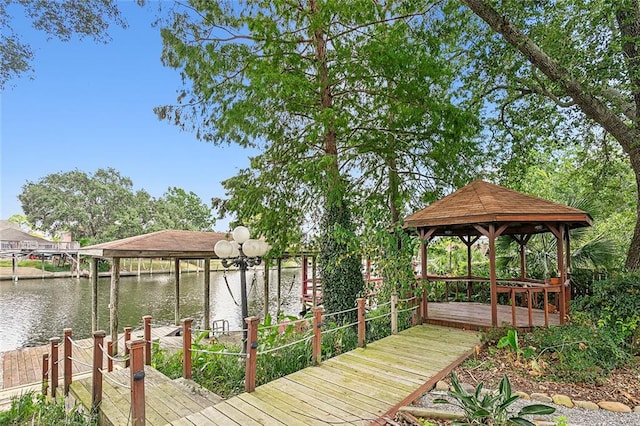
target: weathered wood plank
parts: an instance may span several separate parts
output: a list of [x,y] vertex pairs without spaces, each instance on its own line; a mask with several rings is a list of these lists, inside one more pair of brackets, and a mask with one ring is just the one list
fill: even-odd
[[329,401],[327,395],[318,394],[314,397],[310,397],[313,393],[312,389],[302,387],[293,382],[282,380],[275,380],[269,384],[270,389],[275,389],[288,394],[297,400],[300,407],[314,407],[322,411],[330,413],[341,421],[340,424],[353,424],[363,419],[354,415],[350,412],[344,410],[338,405]]
[[337,417],[330,411],[311,405],[305,405],[293,394],[289,392],[284,392],[268,384],[257,390],[256,397],[265,399],[269,398],[272,402],[274,406],[281,406],[281,404],[286,404],[291,413],[307,417],[310,421],[305,423],[314,425],[321,424],[325,422],[336,423],[341,423],[344,419]]
[[403,374],[397,374],[402,370],[389,371],[391,366],[386,366],[382,364],[375,364],[365,358],[347,357],[337,357],[327,361],[328,365],[341,365],[357,371],[364,377],[375,377],[384,382],[397,383],[412,388],[416,388],[425,381],[415,375]]
[[285,424],[269,415],[269,414],[259,409],[240,398],[233,398],[232,405],[243,413],[252,418],[254,422],[267,426],[281,426],[285,425]]
[[197,413],[193,413],[186,417],[186,419],[192,423],[193,425],[202,426],[218,426],[218,423],[217,423],[203,415],[202,413],[198,412]]
[[365,394],[355,393],[350,390],[318,378],[314,376],[309,375],[306,369],[285,377],[286,378],[310,389],[315,389],[320,392],[340,400],[347,401],[365,410],[369,413],[379,414],[383,413],[388,405],[376,399],[372,398]]
[[313,368],[307,371],[308,374],[332,383],[350,390],[354,393],[365,394],[387,404],[394,405],[398,399],[396,392],[390,391],[368,383],[361,377],[354,376],[340,371],[336,371],[330,367],[322,365],[321,367]]
[[207,420],[212,422],[217,425],[224,426],[234,426],[239,424],[237,423],[223,414],[214,407],[209,407],[200,411],[199,414],[205,417]]
[[358,363],[378,370],[410,382],[420,385],[422,384],[431,377],[431,370],[426,368],[422,373],[413,373],[405,371],[397,365],[393,364],[374,358],[366,356],[359,356],[350,352],[341,355],[340,359],[349,362]]
[[217,410],[223,414],[228,418],[241,425],[254,424],[255,420],[231,404],[226,401],[215,405],[216,410]]
[[256,392],[244,393],[236,397],[252,405],[258,409],[267,413],[276,420],[288,425],[313,424],[309,419],[291,411],[290,409],[276,401],[272,401],[262,393],[258,393],[256,388]]
[[356,363],[350,363],[334,359],[326,361],[324,365],[360,378],[364,378],[372,384],[379,386],[383,386],[388,389],[400,393],[410,393],[418,387],[417,385],[409,384],[402,380],[395,378],[377,370],[368,368]]

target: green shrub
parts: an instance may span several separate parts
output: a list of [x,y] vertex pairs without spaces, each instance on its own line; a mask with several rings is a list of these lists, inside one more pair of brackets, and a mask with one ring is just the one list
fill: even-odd
[[586,314],[600,328],[606,328],[622,340],[632,353],[640,353],[640,272],[622,274],[608,279],[593,282],[592,288],[592,295],[580,297],[573,302],[572,309]]
[[74,407],[68,413],[65,409],[63,399],[49,399],[41,394],[35,394],[32,392],[28,392],[12,398],[10,409],[4,412],[0,412],[0,426],[19,425],[27,424],[37,426],[60,425],[76,426],[91,425],[97,424],[96,419],[80,411],[78,406]]
[[483,382],[479,383],[473,393],[468,393],[461,385],[456,375],[452,372],[450,376],[453,390],[447,393],[455,402],[442,398],[435,399],[433,403],[452,404],[463,410],[467,422],[461,424],[472,425],[515,425],[534,426],[534,424],[522,416],[529,415],[543,415],[555,413],[555,408],[542,404],[536,404],[525,406],[515,415],[510,411],[510,406],[521,397],[513,394],[508,377],[504,375],[499,385],[498,392],[483,392]]
[[537,349],[537,357],[546,361],[548,374],[558,380],[566,382],[575,382],[598,383],[613,369],[626,365],[631,359],[628,353],[620,348],[620,340],[605,329],[576,324],[570,324],[561,326],[545,328],[539,328],[524,337],[524,345],[533,347]]

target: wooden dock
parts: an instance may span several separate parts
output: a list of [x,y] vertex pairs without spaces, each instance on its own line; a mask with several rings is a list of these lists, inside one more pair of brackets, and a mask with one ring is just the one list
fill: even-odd
[[[51,350],[49,345],[35,347],[29,347],[0,353],[0,400],[3,396],[23,393],[25,389],[39,385],[42,379],[43,355]],[[72,363],[74,377],[89,373],[92,367],[83,364],[92,364],[92,350],[93,338],[76,340],[73,349],[73,358],[81,361]],[[174,326],[151,327],[152,340],[159,339],[162,347],[163,343],[169,346],[181,346],[181,337],[170,336],[180,327]],[[59,362],[59,377],[62,384],[64,372],[64,362]],[[58,360],[63,360],[63,343],[60,341]],[[132,335],[136,338],[142,338],[143,330],[135,330]],[[119,334],[119,348],[124,348],[123,334]]]
[[[195,382],[180,380],[171,380],[150,366],[145,366],[145,415],[147,424],[152,425],[158,424],[162,425],[219,403],[223,399],[200,387]],[[99,424],[116,426],[131,424],[130,406],[130,370],[127,368],[105,373],[103,381],[103,397],[99,413]],[[87,378],[72,383],[70,390],[73,402],[83,404],[86,408],[91,406],[92,378]]]
[[[176,388],[171,390],[168,384],[158,385],[157,372],[146,366],[145,371],[151,382],[149,386],[145,383],[147,424],[182,426],[205,425],[288,425],[369,424],[402,405],[409,403],[430,388],[454,366],[468,356],[480,342],[478,333],[431,325],[421,325],[406,330],[323,362],[320,366],[310,367],[258,387],[254,392],[241,394],[224,401],[199,408],[190,396]],[[114,379],[110,378],[102,383],[105,389],[102,407],[104,424],[126,424],[130,407],[129,390],[122,387],[117,391],[112,389]],[[85,385],[77,382],[72,385],[72,394],[77,397],[79,392],[85,392],[84,400],[88,391]],[[118,377],[117,382],[126,383],[125,377]],[[123,371],[108,374],[127,374]]]

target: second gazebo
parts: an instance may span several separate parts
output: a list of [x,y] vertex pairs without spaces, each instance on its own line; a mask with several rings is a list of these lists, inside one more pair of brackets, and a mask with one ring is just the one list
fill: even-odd
[[[558,322],[563,323],[566,317],[570,295],[570,247],[569,230],[573,228],[592,226],[592,219],[589,214],[581,210],[522,193],[483,181],[475,181],[404,219],[405,227],[416,232],[421,240],[421,277],[424,289],[423,318],[428,322],[479,329],[497,326],[510,321],[514,326],[529,327],[540,325],[538,319],[544,318],[545,325],[549,324],[549,296],[555,294],[558,311]],[[428,243],[437,236],[458,237],[467,247],[467,275],[460,277],[445,277],[427,274]],[[532,235],[545,232],[551,232],[557,240],[557,269],[558,285],[547,280],[528,278],[526,274],[526,245]],[[430,284],[438,281],[455,282],[466,282],[469,299],[475,282],[489,282],[491,299],[490,324],[487,311],[478,304],[461,303],[456,305],[448,303],[442,304],[428,303],[427,297]],[[497,279],[495,240],[500,236],[511,236],[520,246],[520,276]],[[482,236],[487,239],[490,271],[489,277],[473,276],[471,265],[471,248]],[[509,293],[509,306],[498,306],[498,293]],[[543,294],[543,309],[535,309],[531,302]],[[526,307],[522,308],[516,306],[516,295]]]

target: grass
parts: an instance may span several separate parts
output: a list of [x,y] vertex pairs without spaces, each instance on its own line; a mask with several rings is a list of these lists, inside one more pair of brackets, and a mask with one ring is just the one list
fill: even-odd
[[38,426],[61,425],[77,426],[94,425],[98,424],[96,418],[82,412],[78,406],[73,407],[68,413],[65,409],[63,399],[50,399],[38,393],[28,392],[12,398],[10,409],[0,413],[0,426],[19,425],[31,425]]

